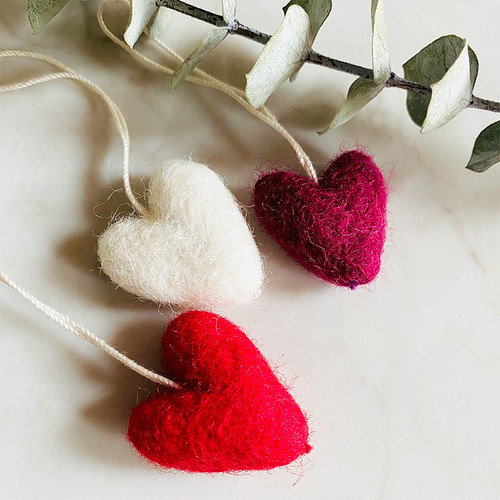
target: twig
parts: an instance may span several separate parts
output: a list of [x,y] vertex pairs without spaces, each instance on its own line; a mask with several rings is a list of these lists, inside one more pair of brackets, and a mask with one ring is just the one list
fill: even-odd
[[472,101],[469,107],[484,110],[495,112],[500,112],[500,103],[498,102],[485,99],[475,96],[473,96]]
[[[189,16],[213,25],[217,27],[225,27],[227,24],[222,16],[189,4],[179,0],[156,0],[156,5],[166,7]],[[373,73],[371,69],[328,57],[312,50],[308,54],[305,61],[309,63],[318,65],[333,69],[367,79],[373,79]],[[244,25],[237,21],[232,23],[229,32],[249,39],[261,44],[266,44],[270,37],[270,35]],[[386,83],[386,87],[391,88],[397,88],[422,94],[431,94],[430,87],[404,79],[392,73],[389,79]],[[495,112],[500,112],[500,102],[493,101],[473,96],[471,101],[468,107]]]

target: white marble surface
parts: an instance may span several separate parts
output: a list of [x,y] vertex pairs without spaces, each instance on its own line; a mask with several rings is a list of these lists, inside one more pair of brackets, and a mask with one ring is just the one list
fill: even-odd
[[[255,226],[257,242],[266,256],[270,279],[262,297],[248,306],[223,312],[243,327],[291,381],[297,399],[311,416],[313,450],[300,467],[242,476],[211,476],[157,471],[139,458],[124,439],[128,412],[153,386],[49,321],[5,287],[0,287],[0,401],[0,496],[4,499],[170,498],[175,499],[500,499],[500,261],[500,167],[480,176],[464,170],[475,136],[496,117],[470,109],[438,132],[422,137],[405,113],[403,92],[389,89],[345,127],[321,136],[316,135],[338,107],[352,78],[326,69],[305,67],[294,85],[285,84],[269,104],[301,142],[319,169],[341,146],[362,144],[374,153],[390,184],[390,226],[381,275],[372,285],[353,292],[325,286],[283,256],[282,251]],[[126,212],[120,186],[120,144],[109,116],[101,101],[74,83],[56,82],[0,97],[2,268],[24,286],[148,366],[159,370],[158,341],[163,325],[174,313],[136,302],[112,286],[99,273],[94,250],[96,239],[116,209]],[[99,83],[120,105],[128,121],[132,139],[132,171],[135,179],[148,176],[159,161],[189,154],[223,174],[239,200],[248,204],[255,171],[276,159],[297,168],[290,150],[280,137],[215,91],[185,85],[175,94],[168,93],[166,77],[143,68],[102,37],[92,14],[94,3],[75,0],[40,36],[32,37],[26,20],[23,0],[0,1],[0,47],[36,50],[55,56]],[[389,41],[395,70],[418,50],[442,34],[455,33],[466,37],[482,62],[476,94],[498,100],[498,4],[495,0],[398,2],[386,0]],[[364,66],[369,64],[369,2],[335,1],[333,13],[317,39],[317,50]],[[242,85],[259,47],[246,40],[230,38],[204,66],[232,83]],[[280,21],[282,2],[240,0],[239,20],[270,33]],[[178,16],[168,41],[187,54],[207,27]],[[43,64],[24,62],[15,65],[0,63],[1,82],[30,77],[47,69]],[[218,10],[218,0],[196,3]]]

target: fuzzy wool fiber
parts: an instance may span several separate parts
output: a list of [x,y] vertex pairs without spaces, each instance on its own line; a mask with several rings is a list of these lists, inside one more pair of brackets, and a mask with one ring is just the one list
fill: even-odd
[[264,357],[240,328],[221,316],[206,311],[190,311],[175,318],[165,329],[162,344],[168,376],[183,386],[179,391],[164,390],[150,397],[134,408],[129,420],[128,439],[143,457],[163,467],[192,472],[232,472],[270,469],[288,464],[311,450],[308,440],[309,431],[305,415],[287,390],[280,382]]
[[206,166],[187,159],[171,161],[155,171],[150,182],[148,194],[149,213],[145,216],[132,216],[112,223],[100,237],[98,243],[98,253],[102,270],[120,287],[137,296],[161,304],[172,303],[190,307],[213,307],[246,303],[260,295],[264,277],[262,261],[253,237],[235,199],[218,175]]
[[353,150],[342,153],[331,161],[322,174],[317,183],[311,179],[289,171],[276,171],[262,175],[255,185],[253,198],[256,215],[264,230],[295,260],[311,273],[330,283],[351,288],[371,282],[379,273],[386,232],[387,188],[382,174],[370,156],[359,150]]

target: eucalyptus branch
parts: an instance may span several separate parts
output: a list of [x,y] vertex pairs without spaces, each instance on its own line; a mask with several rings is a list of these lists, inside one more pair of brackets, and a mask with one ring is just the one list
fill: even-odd
[[[229,34],[235,34],[244,37],[261,44],[266,44],[271,37],[267,34],[244,25],[236,20],[229,27],[222,16],[184,2],[181,0],[156,0],[156,5],[165,7],[205,22],[218,27],[228,27]],[[322,66],[371,80],[373,79],[373,71],[370,69],[326,56],[315,51],[311,50],[306,57],[305,62]],[[385,86],[389,88],[397,88],[421,94],[430,94],[431,90],[429,86],[407,80],[392,73]],[[471,101],[468,107],[500,113],[500,102],[493,101],[473,96]]]

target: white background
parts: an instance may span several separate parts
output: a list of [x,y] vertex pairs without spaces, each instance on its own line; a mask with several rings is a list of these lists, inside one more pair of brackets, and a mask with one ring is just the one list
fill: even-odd
[[[405,93],[394,88],[383,93],[346,126],[319,137],[316,133],[334,116],[353,78],[334,71],[307,65],[294,84],[286,83],[268,103],[308,152],[319,171],[340,148],[362,145],[374,154],[390,186],[388,237],[380,277],[371,285],[352,292],[323,284],[285,257],[279,247],[260,231],[250,209],[247,213],[258,244],[267,259],[268,282],[264,294],[251,305],[221,312],[244,329],[293,384],[293,394],[310,416],[312,452],[302,462],[282,470],[244,475],[194,475],[157,469],[140,459],[124,438],[129,410],[155,387],[49,321],[6,287],[0,287],[0,496],[4,499],[168,498],[173,499],[498,499],[500,495],[500,261],[500,166],[480,175],[464,170],[476,135],[497,117],[489,113],[468,109],[443,129],[422,137],[405,112]],[[159,337],[174,312],[136,301],[100,275],[94,251],[97,237],[115,211],[128,212],[120,186],[121,149],[116,131],[103,102],[76,83],[58,81],[0,97],[1,268],[43,300],[66,313],[145,365],[160,370]],[[0,48],[30,49],[53,55],[100,84],[123,109],[132,137],[132,174],[137,192],[159,162],[190,154],[223,175],[238,199],[248,206],[255,174],[277,160],[282,168],[300,168],[283,139],[218,92],[187,84],[171,95],[166,76],[145,69],[100,34],[94,17],[95,3],[73,0],[39,36],[32,36],[26,18],[24,0],[0,0]],[[438,36],[453,33],[466,37],[481,61],[476,95],[499,100],[498,31],[500,8],[495,0],[398,2],[387,0],[385,9],[394,70],[401,75],[401,64]],[[320,52],[365,66],[370,64],[370,2],[337,1],[314,46]],[[205,69],[240,87],[261,46],[232,36],[204,64]],[[238,18],[244,23],[270,33],[278,26],[284,1],[240,0]],[[177,14],[166,40],[187,56],[209,27]],[[37,62],[0,62],[0,81],[11,82],[43,73],[48,67]],[[219,1],[197,1],[198,5],[218,12]]]

